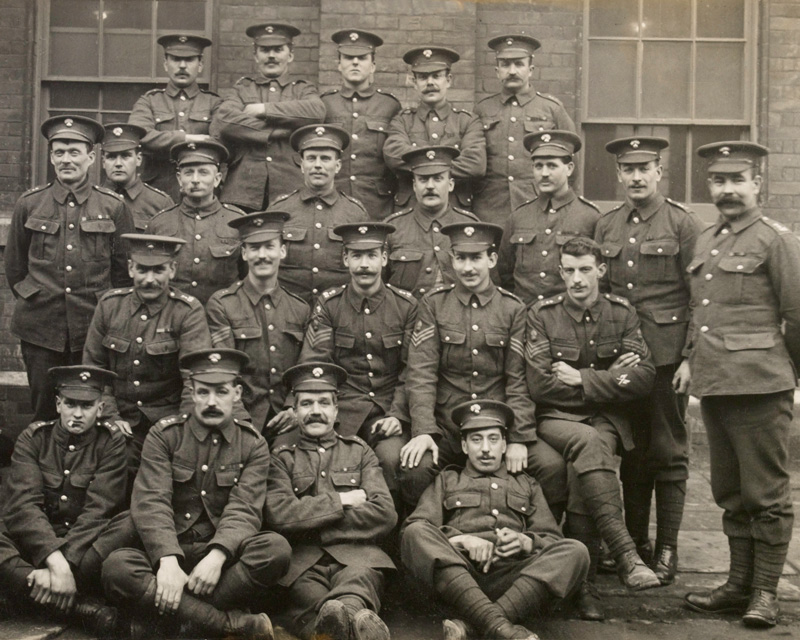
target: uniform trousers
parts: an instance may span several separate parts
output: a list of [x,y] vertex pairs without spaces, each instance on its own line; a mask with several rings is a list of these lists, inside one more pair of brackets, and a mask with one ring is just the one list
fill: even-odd
[[21,350],[29,384],[31,396],[31,403],[34,414],[33,421],[39,421],[52,420],[58,417],[55,402],[56,395],[54,386],[48,372],[50,368],[62,366],[78,365],[82,363],[82,351],[57,351],[49,349],[23,341],[21,341]]
[[454,548],[447,537],[439,528],[428,522],[416,521],[407,526],[401,542],[401,551],[404,565],[415,578],[429,588],[433,588],[435,570],[450,566],[460,566],[466,568],[489,599],[495,601],[506,592],[520,576],[525,576],[545,585],[553,597],[564,598],[586,579],[589,564],[588,552],[582,543],[571,539],[561,539],[536,549],[530,556],[499,559],[493,562],[488,573],[478,570],[468,556]]
[[712,492],[716,503],[723,509],[723,531],[728,537],[751,538],[773,545],[790,543],[794,518],[788,466],[789,460],[789,441],[794,389],[770,394],[730,396],[706,396],[701,399],[701,410],[709,442]]
[[[413,468],[400,468],[400,487],[404,502],[413,510],[426,488],[430,485],[441,470],[450,465],[465,466],[467,458],[462,450],[460,435],[446,431],[438,441],[438,464],[434,464],[432,454],[429,450],[424,454],[419,464]],[[562,505],[568,501],[566,465],[562,456],[540,437],[537,441],[525,443],[527,450],[527,464],[526,472],[537,480],[549,505]]]

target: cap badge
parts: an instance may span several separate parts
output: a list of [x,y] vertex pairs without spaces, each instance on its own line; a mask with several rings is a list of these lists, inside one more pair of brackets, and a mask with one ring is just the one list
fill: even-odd
[[323,369],[320,367],[315,367],[312,371],[312,375],[317,378],[321,377],[323,374]]
[[74,122],[72,118],[67,118],[66,120],[65,118],[64,124],[68,127],[69,127],[73,126]]
[[464,229],[464,234],[469,237],[473,236],[475,232],[475,231],[474,227],[470,226],[469,226]]
[[179,42],[183,43],[187,42],[188,38],[185,36],[181,36],[178,38]]
[[427,58],[429,58],[431,57],[433,52],[429,49],[425,49],[423,52],[423,56]]
[[196,144],[193,142],[192,142],[187,145],[187,148],[192,150],[196,150]]
[[351,41],[356,42],[359,38],[359,34],[354,32],[349,35]]
[[512,45],[514,44],[514,40],[512,38],[508,38],[506,41],[507,46],[508,45]]
[[365,235],[368,231],[368,227],[366,226],[361,226],[358,228],[358,232],[363,235],[364,233]]
[[551,137],[550,134],[543,134],[541,137],[541,141],[547,143],[551,141]]
[[426,157],[431,160],[433,160],[436,156],[436,154],[434,150],[430,150],[426,153]]
[[639,149],[638,148],[640,145],[641,144],[639,140],[633,140],[630,142],[630,146],[635,149]]
[[263,218],[255,218],[251,221],[254,226],[258,227],[262,226],[264,222]]
[[325,134],[325,128],[320,126],[315,129],[316,134],[319,136],[321,136]]
[[481,411],[481,406],[478,404],[474,404],[470,406],[470,410],[472,413],[479,414]]
[[220,354],[218,353],[211,353],[213,354],[209,354],[208,359],[211,363],[215,364],[219,362],[222,358]]
[[114,135],[118,137],[122,135],[123,131],[121,127],[117,127],[112,130],[113,135]]
[[86,382],[90,377],[91,379],[91,373],[87,371],[84,371],[79,374],[79,376],[83,382]]
[[719,149],[721,155],[727,157],[730,155],[730,148],[726,146],[724,146]]
[[265,32],[270,34],[273,33],[274,29],[274,27],[270,25],[265,28]]

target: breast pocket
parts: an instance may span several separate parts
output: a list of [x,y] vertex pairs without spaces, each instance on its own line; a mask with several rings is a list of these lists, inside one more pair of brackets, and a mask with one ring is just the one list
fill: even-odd
[[387,136],[388,122],[379,120],[368,120],[366,126],[367,130],[370,132],[370,136],[374,142],[375,148],[378,149],[382,149]]
[[355,336],[345,331],[339,330],[334,331],[334,351],[336,359],[343,359],[351,357],[352,351],[355,345]]
[[535,511],[535,506],[530,504],[529,496],[520,493],[512,492],[507,493],[507,505],[516,515],[520,516],[523,521]]
[[770,285],[766,278],[763,265],[765,260],[764,256],[752,255],[743,255],[741,256],[728,256],[720,259],[718,265],[720,272],[720,280],[714,292],[720,295],[716,302],[731,303],[758,304],[764,300],[764,291],[770,290]]
[[85,261],[104,261],[109,259],[111,255],[111,248],[113,240],[113,235],[116,230],[116,226],[113,220],[107,219],[96,219],[92,220],[82,220],[80,224],[81,230],[81,258]]
[[439,334],[441,353],[441,361],[446,368],[453,370],[459,370],[470,368],[470,361],[465,350],[466,332],[457,328],[445,327],[439,327]]
[[29,218],[25,223],[25,228],[31,231],[31,241],[29,251],[31,256],[38,260],[55,260],[59,242],[59,234],[60,222],[53,220],[45,219]]
[[580,347],[576,344],[552,340],[550,341],[550,350],[552,359],[569,363],[576,363],[580,357]]
[[639,274],[640,284],[649,284],[665,282],[677,282],[680,278],[680,267],[678,261],[680,246],[676,240],[667,239],[665,240],[650,240],[643,242],[640,246],[640,263]]
[[516,231],[509,237],[509,241],[515,252],[515,270],[518,272],[529,272],[535,270],[535,261],[536,257],[533,255],[534,247],[534,242],[536,238],[536,232],[532,230],[521,229]]
[[237,275],[236,266],[238,259],[239,247],[237,242],[230,243],[220,243],[209,246],[209,251],[211,255],[211,263],[208,267],[208,273],[211,280],[219,282],[229,282],[235,279]]
[[487,155],[498,154],[504,147],[505,138],[502,135],[499,118],[493,116],[481,118],[481,122],[486,139],[487,147]]
[[163,112],[154,112],[154,118],[156,126],[155,128],[162,131],[173,130],[176,128],[174,124],[175,114],[164,110]]
[[486,370],[486,373],[491,373],[495,375],[503,375],[505,368],[505,359],[506,349],[509,339],[509,332],[490,328],[484,335],[488,354],[494,367],[494,371],[490,372]]
[[149,358],[155,365],[156,370],[159,372],[159,378],[176,376],[179,371],[178,361],[179,343],[173,339],[150,342],[145,345],[145,350]]
[[298,267],[303,266],[310,266],[310,264],[303,264],[303,244],[306,238],[307,233],[307,229],[303,228],[289,227],[283,228],[283,238],[287,252],[287,256],[284,262]]
[[107,349],[109,357],[109,368],[113,370],[117,370],[120,364],[124,359],[132,341],[113,335],[107,335],[103,337],[102,343],[104,348]]
[[391,275],[390,282],[399,287],[411,291],[415,288],[421,270],[424,253],[420,251],[411,250],[406,248],[400,248],[392,251],[389,256],[390,268]]
[[361,480],[361,473],[360,469],[356,469],[352,470],[341,470],[331,472],[331,482],[338,491],[342,491],[348,489],[355,489],[360,488]]
[[527,117],[524,123],[524,128],[527,133],[555,129],[556,126],[554,121],[548,117],[543,115],[532,115]]
[[474,511],[481,506],[481,494],[477,492],[458,491],[445,496],[444,501],[444,509],[447,511],[448,515],[445,519],[451,526],[457,529],[461,528],[461,524],[465,522],[476,515]]

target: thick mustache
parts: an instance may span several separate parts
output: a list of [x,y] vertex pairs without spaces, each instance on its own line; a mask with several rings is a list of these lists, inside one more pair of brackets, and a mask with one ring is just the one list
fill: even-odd
[[315,423],[328,424],[327,419],[321,414],[311,414],[304,420],[303,424],[311,424]]
[[214,408],[208,408],[202,412],[203,417],[204,416],[212,416],[223,415],[222,411],[219,410]]

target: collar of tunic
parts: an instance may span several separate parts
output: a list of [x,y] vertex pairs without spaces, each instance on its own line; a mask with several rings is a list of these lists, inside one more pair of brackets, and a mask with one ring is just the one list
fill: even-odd
[[130,200],[134,201],[142,192],[144,188],[144,183],[138,178],[131,186],[127,187],[117,187],[115,186],[111,188],[115,190],[125,196]]
[[62,425],[59,417],[53,430],[53,438],[60,448],[66,449],[72,446],[78,449],[88,446],[94,442],[98,435],[98,426],[94,425],[82,434],[72,434]]
[[511,93],[503,89],[500,94],[501,100],[502,103],[506,104],[515,98],[520,105],[524,105],[531,101],[535,95],[535,92],[529,84],[525,89],[517,93]]
[[597,322],[602,314],[602,305],[603,297],[601,293],[589,308],[582,307],[572,300],[568,293],[564,293],[564,307],[568,314],[577,322],[582,322],[587,311],[594,322]]
[[53,183],[53,196],[58,203],[63,205],[71,192],[78,204],[83,204],[88,198],[93,187],[87,177],[82,184],[74,188],[69,188],[58,180]]
[[371,85],[365,89],[361,89],[357,90],[353,88],[342,85],[340,91],[340,95],[345,98],[350,99],[354,96],[362,98],[368,98],[372,96],[376,92],[374,85]]
[[292,82],[291,77],[289,74],[288,70],[276,78],[271,77],[267,77],[260,75],[257,79],[253,80],[259,85],[268,85],[275,81],[278,84],[283,88]]
[[182,91],[190,100],[194,98],[200,93],[200,88],[196,82],[187,87],[178,87],[173,84],[171,80],[167,84],[165,92],[170,98],[177,98]]
[[262,293],[256,289],[248,277],[244,277],[242,288],[245,294],[254,306],[258,305],[263,298],[267,298],[275,307],[279,307],[284,294],[280,286],[276,284],[274,288],[268,292]]
[[329,206],[333,206],[338,201],[339,197],[338,192],[334,188],[329,194],[321,195],[304,186],[299,191],[299,197],[304,202],[314,199],[318,199],[323,201]]
[[306,435],[301,426],[300,431],[300,437],[298,443],[298,448],[306,450],[318,449],[320,447],[327,449],[332,447],[338,442],[336,432],[332,429],[322,436],[318,438]]
[[719,216],[715,224],[714,235],[717,235],[727,223],[733,233],[738,233],[755,223],[761,216],[760,208],[756,207],[745,212],[733,220],[729,219],[722,215]]
[[465,306],[469,306],[474,296],[477,300],[478,304],[482,307],[486,306],[490,302],[497,292],[496,286],[490,282],[489,287],[480,293],[475,293],[466,288],[459,282],[457,282],[455,288],[455,294],[459,301]]
[[445,101],[441,107],[437,108],[431,108],[425,103],[420,102],[417,108],[416,114],[419,119],[424,122],[428,119],[429,115],[432,113],[442,120],[446,119],[452,109],[449,102]]
[[644,206],[636,205],[629,200],[626,200],[624,206],[626,210],[627,218],[630,219],[632,213],[635,209],[637,215],[643,220],[647,221],[658,211],[665,202],[665,198],[660,192],[656,192],[653,196]]
[[344,295],[350,304],[356,311],[360,313],[364,306],[364,301],[366,300],[371,311],[377,309],[385,298],[386,285],[382,283],[381,286],[374,295],[367,297],[362,295],[350,284],[346,289]]
[[193,413],[188,418],[187,423],[191,432],[198,441],[205,442],[210,433],[219,432],[228,443],[232,442],[236,425],[231,417],[225,424],[218,428],[211,429],[200,424]]
[[150,316],[154,316],[163,309],[170,297],[170,290],[163,291],[157,299],[146,301],[141,298],[138,291],[134,288],[133,295],[128,297],[128,315],[132,316],[139,312],[144,306]]
[[539,212],[543,213],[549,213],[551,209],[557,210],[567,205],[576,199],[577,197],[573,190],[569,189],[563,196],[548,199],[541,194],[534,203]]
[[187,199],[183,198],[181,201],[180,208],[181,213],[187,216],[192,217],[199,216],[203,218],[207,217],[219,211],[222,205],[216,197],[208,204],[197,208],[190,205]]
[[504,462],[497,471],[489,474],[481,472],[468,465],[464,468],[463,473],[471,478],[494,477],[502,479],[507,479],[509,475]]
[[413,215],[414,219],[425,232],[429,231],[434,222],[438,222],[440,227],[446,225],[453,216],[451,215],[452,211],[450,204],[441,212],[434,216],[430,216],[422,212],[418,204],[414,210]]

